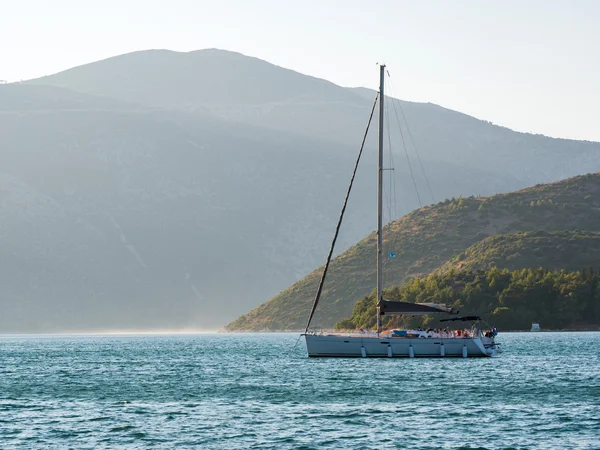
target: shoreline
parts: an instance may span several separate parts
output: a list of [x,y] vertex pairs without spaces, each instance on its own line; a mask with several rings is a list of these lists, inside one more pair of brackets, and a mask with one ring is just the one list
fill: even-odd
[[[518,333],[522,332],[533,333],[558,332],[600,332],[600,326],[592,328],[568,329],[541,329],[538,331],[531,331],[530,329],[526,329],[504,330],[500,329],[498,333]],[[290,333],[303,334],[305,330],[221,330],[217,332],[220,333],[226,334],[245,333],[262,334],[273,333]]]

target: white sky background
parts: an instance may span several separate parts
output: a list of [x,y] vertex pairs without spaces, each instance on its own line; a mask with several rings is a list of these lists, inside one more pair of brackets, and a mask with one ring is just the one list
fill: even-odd
[[346,86],[376,87],[378,80],[376,62],[386,62],[391,74],[396,96],[408,100],[436,103],[517,130],[559,137],[600,141],[600,0],[383,0],[376,2],[361,0],[165,0],[0,0],[0,79],[14,81],[50,74],[78,65],[132,51],[156,48],[186,51],[212,47],[236,51]]

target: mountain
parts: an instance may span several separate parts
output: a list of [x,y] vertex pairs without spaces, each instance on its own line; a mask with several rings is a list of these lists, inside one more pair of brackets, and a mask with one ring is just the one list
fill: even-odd
[[111,329],[214,328],[236,317],[238,309],[251,309],[263,298],[296,280],[315,265],[314,257],[329,238],[321,232],[336,218],[323,192],[335,192],[336,197],[343,196],[345,174],[351,169],[354,157],[343,147],[229,123],[216,119],[175,111],[126,108],[117,101],[60,90],[20,85],[0,86],[0,104],[19,90],[20,103],[14,99],[12,109],[0,111],[0,134],[3,138],[3,150],[0,154],[0,262],[1,306],[0,329],[4,332],[74,331]]
[[124,110],[131,109],[134,105],[117,99],[85,94],[61,87],[29,85],[21,83],[15,84],[5,84],[0,86],[0,113],[20,113],[65,110]]
[[293,98],[311,101],[337,102],[362,105],[361,97],[328,81],[312,77],[268,63],[259,59],[232,52],[215,49],[208,49],[184,53],[165,50],[149,50],[124,54],[70,69],[56,74],[28,81],[27,84],[63,87],[76,91],[126,100],[131,102],[175,109],[192,109],[204,105],[242,105],[286,102]]
[[[207,49],[185,53],[162,50],[141,51],[113,57],[27,82],[28,84],[60,87],[84,93],[115,98],[142,105],[207,114],[226,120],[340,143],[358,148],[376,92],[363,88],[343,88],[328,81],[304,75],[242,54],[215,49]],[[438,173],[430,174],[429,180],[437,180],[432,188],[435,199],[458,194],[445,190],[458,178],[451,175],[457,166],[484,174],[486,182],[474,181],[470,190],[459,192],[464,195],[479,194],[484,195],[522,188],[533,184],[553,181],[600,169],[600,143],[557,139],[513,131],[434,104],[410,102],[396,100],[388,104],[392,148],[406,167],[401,130],[416,168],[415,146],[429,173],[431,163],[445,166],[440,180]],[[417,181],[423,191],[427,191],[423,174],[417,169]],[[370,145],[375,145],[375,133],[371,133]],[[430,196],[423,195],[425,203],[431,202]]]
[[[0,156],[0,306],[0,332],[22,332],[176,328],[218,328],[301,278],[323,262],[371,107],[373,92],[346,88],[236,53],[212,49],[186,53],[158,50],[130,53],[27,82],[0,86],[0,131],[3,147]],[[437,198],[476,194],[491,195],[600,168],[600,143],[559,140],[514,132],[435,105],[397,101],[388,103],[392,125],[395,120],[394,108],[411,126],[407,144],[421,198],[417,199],[402,146],[393,146],[398,197],[389,210],[403,214]],[[341,252],[373,230],[376,162],[373,132],[367,145],[338,245]],[[416,156],[413,140],[431,185],[431,196]],[[401,142],[398,127],[391,131],[392,142]]]
[[[539,268],[548,257],[551,267],[585,268],[588,264],[598,260],[597,234],[600,230],[600,174],[593,174],[485,198],[465,198],[453,199],[416,210],[394,222],[384,229],[384,255],[393,252],[398,256],[386,260],[384,266],[384,286],[389,287],[400,284],[413,277],[424,276],[444,266],[447,270],[461,267],[495,265],[499,267],[519,268],[531,264]],[[375,266],[374,261],[376,237],[373,233],[333,260],[313,324],[317,327],[332,327],[339,319],[350,316],[355,302],[372,291],[375,284]],[[323,269],[319,268],[273,298],[227,326],[228,330],[301,329],[304,325]],[[495,255],[494,259],[486,260],[490,254]],[[561,255],[567,257],[562,266]]]

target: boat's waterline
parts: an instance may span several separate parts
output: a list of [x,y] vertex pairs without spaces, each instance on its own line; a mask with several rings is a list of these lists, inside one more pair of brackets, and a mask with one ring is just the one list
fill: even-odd
[[383,337],[306,334],[304,336],[309,357],[368,357],[385,358],[440,357],[487,357],[496,356],[500,351],[498,345],[491,339],[483,337],[467,338],[387,338]]

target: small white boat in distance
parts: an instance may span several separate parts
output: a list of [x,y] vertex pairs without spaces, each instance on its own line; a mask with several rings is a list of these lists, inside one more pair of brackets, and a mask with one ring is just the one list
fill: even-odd
[[531,332],[537,332],[541,331],[541,329],[539,323],[532,323]]

